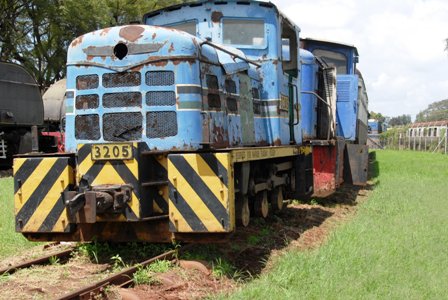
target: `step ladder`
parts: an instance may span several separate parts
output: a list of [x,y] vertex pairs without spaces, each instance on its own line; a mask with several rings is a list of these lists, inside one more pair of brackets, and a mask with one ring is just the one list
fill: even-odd
[[[0,155],[0,159],[6,159],[7,151],[7,145],[4,139],[0,139]],[[4,132],[0,132],[0,138],[4,135]]]

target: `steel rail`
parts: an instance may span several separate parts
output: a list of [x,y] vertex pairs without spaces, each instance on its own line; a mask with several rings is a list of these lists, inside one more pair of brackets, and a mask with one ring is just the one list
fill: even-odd
[[39,258],[30,260],[10,266],[6,267],[7,268],[0,269],[0,275],[7,274],[11,274],[17,271],[18,270],[29,267],[33,265],[41,265],[49,262],[52,257],[63,258],[67,257],[73,252],[74,248],[69,248],[71,249],[68,249],[53,253],[43,256]]
[[106,278],[96,282],[88,286],[75,291],[58,298],[59,300],[80,299],[93,299],[93,297],[103,291],[104,288],[110,285],[116,285],[121,287],[126,286],[131,284],[133,280],[132,275],[141,268],[150,264],[158,260],[172,259],[175,257],[177,250],[171,250],[162,254],[130,267],[123,270]]

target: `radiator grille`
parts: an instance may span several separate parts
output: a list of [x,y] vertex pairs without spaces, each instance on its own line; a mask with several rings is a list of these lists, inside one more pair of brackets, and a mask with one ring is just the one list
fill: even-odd
[[76,109],[89,109],[98,108],[99,102],[99,96],[95,94],[92,94],[88,95],[81,95],[76,97],[75,105]]
[[171,106],[176,104],[176,100],[175,93],[171,91],[151,91],[146,94],[146,104],[149,106]]
[[142,105],[142,96],[140,92],[124,92],[120,93],[108,93],[103,95],[103,106],[107,108],[116,107],[141,107]]
[[219,88],[218,80],[217,76],[213,75],[206,74],[206,79],[207,87],[210,89],[218,90]]
[[350,101],[350,81],[340,80],[337,83],[337,89],[338,87],[337,96],[337,101],[340,102],[346,101]]
[[102,78],[103,82],[103,86],[108,88],[115,87],[120,87],[139,86],[141,83],[141,74],[138,72],[124,72],[122,73],[109,73],[103,74]]
[[76,86],[78,90],[82,90],[91,89],[97,88],[99,85],[99,79],[98,75],[81,75],[76,78]]
[[227,106],[228,112],[235,113],[239,112],[238,111],[237,99],[236,101],[236,99],[232,97],[228,97],[226,100],[226,104]]
[[141,113],[137,112],[130,113],[114,113],[104,114],[103,119],[103,130],[104,140],[111,141],[128,141],[137,140],[141,139],[142,133],[142,117]]
[[178,130],[177,123],[177,119],[176,112],[148,112],[146,116],[147,118],[147,134],[146,134],[148,138],[160,138],[177,135]]
[[221,104],[220,95],[218,94],[209,93],[208,96],[208,105],[209,109],[219,109],[221,108]]
[[236,94],[236,85],[234,81],[232,80],[227,79],[226,81],[225,79],[225,88],[228,93],[231,93]]
[[75,135],[76,139],[83,140],[98,140],[100,137],[99,120],[99,116],[96,114],[89,115],[80,115],[76,116],[75,121]]
[[169,86],[174,84],[174,72],[170,71],[150,71],[146,73],[145,78],[146,84],[149,86]]

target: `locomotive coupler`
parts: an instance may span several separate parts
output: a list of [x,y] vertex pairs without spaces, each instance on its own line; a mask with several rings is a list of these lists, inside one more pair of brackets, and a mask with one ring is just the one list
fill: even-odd
[[124,212],[127,203],[131,200],[133,187],[129,185],[100,185],[98,186],[94,186],[87,190],[81,193],[70,191],[64,194],[66,208],[68,212],[69,218],[72,223],[95,223],[97,215],[111,214],[116,215]]

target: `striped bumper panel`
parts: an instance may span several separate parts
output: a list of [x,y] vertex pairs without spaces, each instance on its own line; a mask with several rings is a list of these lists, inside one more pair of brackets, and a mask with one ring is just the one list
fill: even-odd
[[230,155],[227,153],[205,153],[203,154],[172,154],[168,156],[169,201],[170,229],[171,232],[232,232],[234,227],[233,205],[234,201],[233,180],[231,173]]
[[73,189],[74,183],[74,157],[33,157],[31,158],[16,158],[14,161],[15,215],[16,227],[16,232],[70,232],[70,227],[63,197],[63,192]]
[[[133,187],[132,198],[130,202],[128,202],[123,214],[119,220],[122,221],[137,221],[140,217],[140,189],[138,171],[138,153],[136,144],[133,145],[134,159],[128,160],[119,160],[97,161],[92,160],[91,153],[92,145],[87,144],[83,145],[80,145],[78,149],[78,180],[80,181],[80,185],[87,184],[90,186],[128,184]],[[118,221],[115,217],[114,221]],[[81,181],[87,181],[84,183]]]

